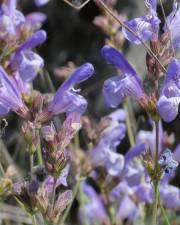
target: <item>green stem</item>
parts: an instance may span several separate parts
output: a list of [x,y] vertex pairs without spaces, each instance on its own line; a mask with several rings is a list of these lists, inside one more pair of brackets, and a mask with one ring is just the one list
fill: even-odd
[[73,194],[72,200],[70,204],[68,206],[62,217],[62,219],[61,219],[59,224],[62,225],[63,225],[69,213],[73,203],[76,197],[81,183],[81,179],[79,178],[77,181],[77,182],[74,189]]
[[3,176],[5,173],[4,169],[0,161],[0,171]]
[[32,219],[33,225],[37,225],[37,222],[35,214],[34,216],[33,214]]
[[163,206],[162,203],[160,203],[160,207],[164,218],[167,225],[171,225],[168,218],[166,211]]
[[158,183],[156,180],[154,183],[154,200],[153,205],[152,220],[152,225],[156,225],[157,223],[157,214],[158,206],[159,194],[158,187]]
[[[157,214],[159,198],[159,182],[157,177],[155,177],[154,182],[154,200],[153,204],[152,221],[152,225],[156,225],[157,223]],[[156,134],[156,145],[155,160],[154,171],[155,175],[157,173],[158,161],[159,145],[159,122],[155,122]]]
[[158,193],[159,203],[163,216],[165,221],[167,225],[170,225],[170,223],[165,209],[164,208],[160,199],[160,193]]
[[124,103],[124,109],[126,112],[126,121],[127,129],[128,137],[130,142],[130,146],[133,147],[135,145],[135,141],[133,132],[132,127],[132,123],[130,117],[128,104],[128,100],[126,99]]

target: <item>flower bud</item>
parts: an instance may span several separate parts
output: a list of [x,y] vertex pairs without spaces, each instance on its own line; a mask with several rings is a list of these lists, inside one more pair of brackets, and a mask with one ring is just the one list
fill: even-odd
[[33,123],[29,121],[24,123],[22,128],[22,132],[24,135],[25,140],[28,146],[28,148],[27,149],[30,154],[33,154],[36,150],[38,142],[38,138],[36,129]]

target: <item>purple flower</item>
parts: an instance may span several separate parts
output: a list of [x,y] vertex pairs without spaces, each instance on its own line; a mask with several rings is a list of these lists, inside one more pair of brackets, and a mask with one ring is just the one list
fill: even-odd
[[11,110],[21,115],[21,116],[25,116],[26,115],[28,110],[24,104],[21,98],[21,93],[14,79],[7,75],[7,74],[1,66],[0,68],[0,110],[1,108],[0,114],[3,115]]
[[62,84],[55,94],[53,99],[49,106],[48,107],[48,112],[54,115],[58,115],[56,114],[67,112],[65,113],[76,112],[82,114],[84,113],[87,107],[87,102],[84,97],[80,96],[82,95],[77,94],[78,91],[74,90],[74,86],[86,80],[93,75],[94,71],[94,67],[90,63],[86,63],[81,66],[82,67],[77,68],[73,74]]
[[84,224],[87,222],[89,223],[87,224],[94,224],[98,223],[99,224],[109,224],[109,219],[104,207],[102,200],[100,197],[91,186],[86,183],[83,183],[83,190],[88,201],[85,205],[80,208],[80,213],[79,211],[81,223]]
[[139,144],[138,144],[133,147],[125,154],[125,158],[126,162],[131,161],[133,158],[138,156],[142,154],[147,148],[146,144],[142,143],[141,143]]
[[[140,40],[146,41],[151,40],[156,40],[158,35],[159,29],[159,25],[160,21],[157,16],[156,9],[156,1],[146,1],[146,5],[148,9],[148,13],[144,16],[139,17],[126,22],[125,23],[131,30],[135,32],[137,36],[134,35],[125,28],[123,26],[122,31],[126,39],[135,44],[140,44],[141,42]],[[136,37],[138,36],[139,38]]]
[[124,159],[123,155],[116,153],[116,148],[120,143],[123,138],[124,138],[126,129],[124,124],[123,123],[117,124],[112,123],[112,126],[109,127],[104,130],[101,137],[99,142],[92,151],[91,154],[91,162],[94,168],[95,167],[102,166],[106,168],[107,172],[112,176],[119,176],[122,171],[124,167]]
[[122,55],[117,50],[110,46],[107,45],[102,48],[102,56],[110,63],[116,66],[121,71],[121,75],[119,76],[115,76],[105,81],[103,89],[103,93],[105,98],[105,100],[110,107],[116,107],[121,103],[125,96],[130,96],[134,98],[138,101],[140,101],[147,97],[143,89],[143,85],[142,82],[134,70]]
[[29,14],[26,16],[26,27],[27,25],[30,29],[35,30],[39,29],[44,21],[48,18],[47,17],[44,13],[38,12],[34,12]]
[[153,188],[151,184],[149,183],[142,183],[144,184],[140,184],[134,188],[135,194],[138,198],[140,202],[144,202],[150,204],[153,202]]
[[112,189],[114,190],[112,190],[110,195],[115,199],[113,200],[118,200],[118,201],[123,198],[121,197],[125,195],[131,196],[135,193],[134,192],[133,188],[129,186],[126,180],[124,180],[120,182],[117,186]]
[[125,163],[125,166],[122,173],[120,177],[121,178],[125,179],[130,187],[133,187],[139,185],[141,182],[143,176],[144,178],[145,172],[144,166],[140,163],[139,162],[139,161],[132,160],[130,161]]
[[[174,3],[173,11],[171,13],[167,18],[166,20],[167,22],[168,27],[170,31],[171,38],[173,46],[175,49],[178,48],[180,48],[180,27],[179,23],[180,17],[180,7],[178,10],[178,3]],[[166,25],[165,24],[164,29],[166,33],[167,29]]]
[[[149,131],[141,130],[139,131],[136,138],[137,143],[143,143],[147,145],[147,149],[149,149],[153,158],[155,157],[156,148],[155,144],[156,136],[156,132],[155,123],[152,121],[150,121],[151,124],[153,129],[151,130],[153,131]],[[161,121],[159,124],[159,146],[158,151],[159,149],[159,155],[162,151],[163,139],[163,129]]]
[[0,38],[3,39],[7,38],[8,37],[18,35],[20,25],[24,23],[25,21],[25,19],[23,15],[20,11],[16,10],[16,1],[14,0],[8,0],[7,2],[1,5],[0,10]]
[[67,164],[63,170],[62,170],[58,179],[56,183],[56,186],[61,186],[59,185],[68,186],[67,183],[67,177],[69,173],[70,168],[70,164]]
[[160,97],[157,103],[157,109],[160,115],[163,119],[164,121],[169,122],[173,121],[176,117],[178,114],[178,109],[180,102],[180,64],[178,60],[174,58],[169,65],[166,73],[164,82],[161,89],[160,96]]
[[179,188],[176,187],[171,185],[165,184],[167,185],[160,186],[160,195],[161,199],[167,208],[171,208],[178,209],[180,208],[180,192]]
[[11,68],[18,71],[21,77],[24,82],[29,82],[33,80],[37,74],[40,69],[44,66],[44,62],[42,58],[36,53],[34,53],[31,49],[43,43],[46,39],[46,32],[42,30],[35,32],[31,37],[30,37],[23,43],[20,46],[15,53],[11,58],[10,65],[11,63]]
[[117,211],[116,218],[116,223],[119,224],[120,224],[120,220],[121,221],[124,219],[128,219],[130,221],[134,221],[139,215],[139,210],[135,203],[133,202],[129,196],[125,195],[120,203],[119,207]]

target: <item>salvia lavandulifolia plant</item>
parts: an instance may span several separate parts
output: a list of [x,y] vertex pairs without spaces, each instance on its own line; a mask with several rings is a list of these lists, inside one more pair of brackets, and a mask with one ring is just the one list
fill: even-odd
[[[63,81],[56,91],[50,76],[44,67],[45,63],[43,59],[35,48],[43,45],[49,36],[42,28],[42,23],[47,20],[47,16],[41,12],[33,12],[25,16],[21,11],[21,1],[11,0],[1,0],[0,5],[0,117],[1,136],[0,145],[0,224],[17,224],[52,225],[56,224],[109,225],[146,224],[159,225],[179,224],[180,198],[180,190],[175,179],[177,167],[180,162],[180,144],[176,138],[177,134],[166,132],[164,124],[178,120],[178,113],[180,101],[180,62],[178,58],[178,50],[180,46],[180,10],[178,1],[172,1],[172,9],[167,17],[161,0],[145,0],[141,2],[145,8],[145,13],[134,19],[127,20],[127,15],[121,14],[116,10],[117,0],[93,0],[77,1],[63,0],[75,9],[81,9],[88,4],[93,4],[101,14],[95,17],[93,22],[105,35],[105,44],[99,53],[99,59],[103,58],[114,67],[115,73],[107,78],[103,78],[104,83],[100,89],[106,106],[115,110],[98,119],[93,117],[95,109],[101,106],[86,96],[88,92],[81,91],[80,86],[95,74],[98,80],[98,84],[87,88],[91,91],[99,87],[100,81],[98,68],[95,73],[94,66],[88,62],[76,67],[77,62],[82,61],[82,57],[75,62],[68,62],[67,66],[54,69],[55,77]],[[142,45],[147,51],[144,58],[146,70],[146,77],[141,76],[126,58],[123,53],[125,41],[132,45]],[[21,124],[21,130],[16,132],[16,139],[23,144],[8,150],[10,144],[5,140],[6,130],[11,126],[7,124],[12,112]],[[34,0],[35,5],[39,8],[45,5],[44,9],[50,9],[57,1],[39,0]],[[37,82],[42,79],[42,86],[47,82],[53,92],[36,90]],[[15,161],[12,156],[12,150],[22,158],[21,162]],[[137,108],[143,112],[145,116],[139,116]],[[161,19],[158,5],[163,16]],[[89,109],[88,99],[91,103]],[[22,163],[28,158],[27,163]]]

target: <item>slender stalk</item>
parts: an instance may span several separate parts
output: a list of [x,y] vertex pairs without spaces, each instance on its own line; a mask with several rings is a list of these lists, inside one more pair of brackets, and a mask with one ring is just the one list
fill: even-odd
[[[155,178],[154,183],[154,200],[153,204],[152,221],[152,225],[156,225],[157,223],[157,213],[158,209],[159,195],[159,183],[158,178]],[[157,171],[158,161],[159,144],[159,122],[155,122],[156,132],[156,149],[155,158],[154,173],[156,174]]]
[[4,169],[0,161],[0,171],[3,176],[5,173]]
[[32,219],[33,225],[37,225],[37,222],[35,214],[34,216],[33,214]]
[[159,198],[158,197],[158,192],[159,194],[158,187],[158,181],[155,181],[154,184],[154,200],[153,205],[152,220],[152,225],[156,225],[157,223],[157,217],[158,203]]
[[[159,203],[163,216],[165,221],[167,225],[171,225],[170,224],[166,211],[163,206],[160,200],[159,199]],[[160,197],[160,196],[159,195],[159,197]]]
[[155,172],[157,169],[158,164],[159,150],[159,122],[155,122],[156,136],[156,145],[155,160]]
[[124,106],[124,108],[126,112],[126,121],[127,129],[128,137],[130,142],[130,146],[133,147],[135,145],[135,141],[134,136],[132,129],[132,122],[130,118],[129,109],[127,99],[126,99],[123,106]]
[[62,225],[63,225],[69,213],[73,203],[76,197],[81,183],[81,179],[79,178],[76,183],[75,187],[74,188],[72,200],[70,204],[68,206],[62,217],[62,219],[61,219],[59,224]]

